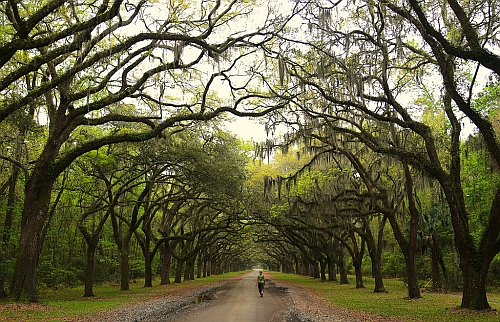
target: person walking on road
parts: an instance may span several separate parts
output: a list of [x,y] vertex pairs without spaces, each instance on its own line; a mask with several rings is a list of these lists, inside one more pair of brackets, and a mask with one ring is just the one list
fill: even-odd
[[260,292],[260,297],[263,297],[265,282],[265,278],[263,274],[262,270],[260,270],[256,280],[256,285],[258,286],[259,294]]

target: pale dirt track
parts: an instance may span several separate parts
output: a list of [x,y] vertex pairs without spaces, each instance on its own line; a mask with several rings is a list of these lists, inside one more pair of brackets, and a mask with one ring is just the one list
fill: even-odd
[[271,273],[263,272],[266,277],[266,285],[264,297],[260,298],[255,282],[257,271],[253,271],[240,277],[223,281],[219,284],[191,290],[187,292],[150,300],[109,311],[104,311],[93,315],[66,321],[81,322],[195,322],[199,321],[208,322],[222,322],[226,321],[235,322],[367,322],[401,322],[401,320],[385,316],[372,315],[359,311],[351,310],[331,305],[310,290],[296,287],[281,281],[274,281]]
[[169,319],[163,320],[169,322],[183,322],[187,321],[194,322],[232,322],[236,321],[247,322],[281,321],[280,317],[283,313],[284,303],[280,293],[265,290],[264,297],[260,297],[255,283],[257,270],[245,275],[239,280],[235,281],[228,285],[227,289],[219,293],[213,301],[204,309],[191,312]]

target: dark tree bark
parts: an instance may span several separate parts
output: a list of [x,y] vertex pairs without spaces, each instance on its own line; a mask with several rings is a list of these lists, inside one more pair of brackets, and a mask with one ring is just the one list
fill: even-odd
[[[109,215],[107,212],[106,215],[102,217],[97,226],[95,230],[90,234],[82,223],[79,224],[78,227],[84,238],[87,244],[86,257],[86,265],[84,283],[84,297],[90,297],[94,296],[93,288],[94,278],[95,259],[95,255],[97,248],[99,244],[99,239],[103,229]],[[82,220],[86,217],[83,215]]]
[[334,242],[336,253],[336,263],[339,270],[339,280],[340,284],[349,284],[349,283],[346,264],[345,258],[344,251],[339,242],[336,238]]
[[355,271],[356,283],[356,288],[364,288],[363,276],[362,271],[362,261],[364,256],[365,250],[365,242],[362,238],[361,244],[362,243],[361,247],[358,247],[358,243],[355,236],[354,231],[349,232],[349,237],[351,241],[351,247],[345,247],[350,251],[352,260]]
[[185,264],[186,260],[182,259],[176,258],[176,267],[175,274],[174,283],[180,283],[182,282],[183,268]]
[[203,275],[203,261],[204,263],[202,252],[200,252],[197,257],[197,269],[196,278],[200,279]]
[[313,274],[311,275],[315,278],[320,278],[320,274],[319,265],[317,261],[314,261],[310,263],[311,269]]
[[171,253],[168,240],[160,246],[160,266],[161,264],[160,272],[160,276],[161,280],[159,284],[164,285],[170,284],[170,271],[171,257]]
[[335,281],[337,281],[336,266],[335,260],[334,260],[333,256],[328,256],[328,279],[330,282]]
[[363,227],[360,229],[355,229],[359,236],[365,240],[371,261],[372,267],[372,276],[374,279],[374,292],[386,292],[386,290],[383,281],[381,259],[382,255],[383,239],[383,234],[386,222],[386,216],[382,216],[382,221],[379,217],[379,224],[377,238],[376,242],[369,223],[364,217],[363,221]]
[[95,254],[97,246],[96,244],[87,244],[86,261],[86,266],[84,282],[84,297],[92,297],[94,296],[93,287],[94,278],[95,258]]
[[431,234],[426,240],[430,247],[431,263],[432,291],[442,291],[443,287],[441,279],[440,270],[440,259],[441,255],[438,243],[434,234]]
[[194,259],[191,257],[185,261],[184,280],[184,281],[193,280],[194,280],[194,268],[195,270]]
[[408,283],[408,298],[421,298],[419,283],[418,282],[418,274],[416,266],[416,257],[418,249],[417,240],[419,213],[416,208],[413,190],[413,182],[410,171],[409,166],[404,164],[405,185],[406,195],[408,202],[408,207],[410,214],[410,223],[408,240],[405,238],[400,229],[396,219],[393,215],[388,216],[389,221],[393,229],[394,235],[405,258],[405,262],[406,266]]
[[210,256],[210,258],[207,264],[207,276],[215,275],[218,274],[214,271],[216,259],[215,256]]
[[207,277],[211,275],[210,266],[211,268],[211,259],[209,255],[208,258],[206,258],[203,264],[203,277]]
[[130,264],[129,259],[130,251],[129,244],[127,243],[122,243],[121,247],[119,248],[120,260],[120,290],[125,291],[126,291],[130,289]]
[[152,279],[153,281],[152,261],[154,253],[150,252],[148,246],[146,246],[145,253],[145,259],[144,257],[145,263],[145,276],[144,287],[151,287],[153,286]]
[[[382,267],[381,262],[383,246],[384,239],[383,238],[386,221],[386,216],[383,216],[383,218],[379,224],[378,236],[377,241],[376,247],[371,249],[369,247],[370,256],[372,261],[372,265],[374,280],[374,292],[386,292],[385,286],[384,286],[382,274]],[[372,237],[367,239],[372,240]],[[369,235],[371,236],[371,232]]]
[[[30,193],[26,193],[25,209],[30,209],[23,213],[23,218],[21,222],[21,233],[17,255],[16,263],[14,267],[14,275],[11,281],[9,296],[15,300],[27,299],[31,302],[38,302],[38,295],[36,290],[37,280],[36,268],[38,264],[40,249],[42,248],[40,234],[43,228],[46,213],[50,199],[50,193],[51,183],[44,193],[38,194],[38,198],[34,195]],[[48,179],[45,183],[50,183]],[[34,215],[38,212],[38,216]]]
[[410,214],[410,230],[407,247],[407,251],[404,253],[406,261],[408,274],[408,280],[409,298],[417,298],[421,297],[420,293],[420,289],[418,281],[418,273],[416,267],[416,258],[418,250],[417,238],[418,230],[418,225],[420,214],[417,208],[413,189],[414,189],[413,181],[408,164],[403,164],[404,169],[406,193],[408,201],[408,207]]
[[320,273],[321,281],[323,281],[323,282],[327,280],[326,275],[326,270],[327,264],[326,260],[321,260],[320,263]]
[[153,272],[152,263],[157,251],[156,247],[151,251],[151,244],[154,242],[152,229],[151,226],[151,222],[154,216],[154,210],[149,206],[151,202],[147,201],[143,204],[144,212],[142,230],[144,233],[144,242],[138,235],[137,238],[141,246],[144,258],[145,264],[145,276],[144,287],[153,287]]
[[[11,174],[8,181],[8,193],[7,208],[5,216],[3,229],[2,233],[0,253],[0,263],[6,260],[8,253],[10,253],[8,246],[7,246],[11,239],[11,228],[12,230],[14,212],[17,196],[16,189],[19,172],[19,168],[16,164],[12,166]],[[6,299],[8,295],[5,289],[6,275],[4,274],[0,274],[0,299]]]
[[341,284],[350,284],[348,278],[348,273],[347,269],[344,255],[342,254],[339,259],[337,265],[339,269],[340,283]]
[[110,210],[112,210],[114,204],[112,195],[108,185],[107,195],[110,201],[110,204],[104,216],[100,219],[98,224],[95,227],[94,231],[89,232],[83,223],[87,216],[93,213],[98,206],[98,203],[93,205],[92,209],[81,217],[81,221],[78,226],[79,231],[81,232],[87,245],[86,256],[86,265],[84,283],[84,297],[90,297],[94,296],[93,288],[94,280],[95,256],[99,244],[99,240],[105,224],[109,218]]
[[[49,206],[52,187],[55,181],[54,173],[50,171],[52,157],[60,148],[56,145],[45,148],[40,161],[35,167],[35,169],[25,188],[25,198],[21,222],[21,232],[14,271],[14,275],[11,281],[9,297],[19,302],[23,298],[33,302],[38,302],[38,296],[36,287],[37,283],[37,275],[36,270],[42,245],[41,234],[48,215]],[[53,143],[61,140],[53,139]]]

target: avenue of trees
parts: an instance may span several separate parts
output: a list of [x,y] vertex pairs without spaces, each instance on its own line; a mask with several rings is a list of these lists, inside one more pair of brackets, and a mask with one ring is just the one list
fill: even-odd
[[[257,19],[252,2],[226,1],[191,2],[187,1],[145,1],[125,2],[119,0],[99,2],[87,1],[2,2],[2,19],[0,51],[0,85],[1,97],[0,120],[4,135],[2,159],[9,162],[12,169],[7,175],[3,170],[6,194],[10,196],[4,230],[4,240],[13,237],[10,232],[17,203],[22,212],[15,224],[21,226],[16,241],[16,260],[10,280],[10,297],[14,299],[26,298],[37,302],[36,273],[45,232],[51,224],[54,209],[53,191],[59,185],[58,181],[79,158],[90,152],[125,143],[146,142],[153,139],[169,139],[175,133],[185,130],[194,122],[208,121],[227,112],[239,115],[260,115],[281,106],[278,98],[270,99],[267,106],[265,89],[257,91],[254,82],[268,75],[258,58],[263,48],[283,26],[282,19],[271,12],[251,28],[244,19]],[[125,248],[141,223],[138,218],[148,193],[146,189],[138,193],[128,231],[116,242]],[[110,220],[120,228],[117,217],[109,213]]]
[[[415,261],[418,250],[418,238],[427,235],[422,225],[440,221],[451,226],[454,246],[459,256],[463,293],[461,306],[465,308],[490,309],[486,294],[486,281],[491,263],[500,250],[500,188],[497,178],[500,147],[495,124],[497,117],[500,62],[498,43],[498,4],[494,2],[410,1],[397,2],[372,1],[348,2],[323,2],[323,6],[314,4],[300,13],[303,23],[301,33],[292,37],[284,35],[282,47],[289,46],[279,54],[280,77],[284,88],[279,94],[293,101],[294,110],[278,114],[272,119],[275,124],[286,124],[291,130],[282,143],[285,150],[291,144],[302,143],[314,156],[308,170],[324,161],[343,175],[330,179],[338,182],[333,187],[323,188],[319,184],[313,195],[288,202],[287,212],[302,219],[306,213],[323,225],[327,224],[328,234],[323,242],[329,243],[333,236],[341,242],[351,239],[350,251],[354,266],[359,266],[361,246],[355,243],[350,230],[337,237],[330,228],[346,224],[338,221],[344,214],[350,218],[353,231],[362,236],[374,264],[373,273],[377,274],[380,251],[372,241],[377,231],[367,231],[375,215],[380,223],[388,223],[404,257],[410,298],[421,297]],[[481,208],[470,208],[468,197],[477,195],[477,191],[467,195],[465,185],[480,170],[468,170],[470,176],[464,178],[463,164],[477,149],[487,152],[484,163],[491,169],[487,190],[481,193]],[[464,144],[464,124],[471,122],[479,135]],[[267,178],[267,187],[283,188],[282,177]],[[263,151],[274,148],[274,143],[261,146]],[[303,225],[318,226],[307,221]],[[323,220],[333,215],[335,220]],[[435,196],[422,198],[421,194]],[[427,239],[433,243],[431,234]]]
[[[7,1],[1,4],[0,51],[0,207],[2,223],[0,257],[0,297],[38,302],[37,288],[85,284],[85,296],[93,296],[93,284],[117,279],[123,291],[139,275],[149,288],[157,276],[163,284],[219,273],[264,262],[269,268],[347,283],[348,272],[356,276],[356,287],[363,287],[363,273],[375,278],[374,292],[385,292],[384,276],[404,277],[410,298],[420,298],[422,282],[429,280],[433,289],[462,288],[461,308],[490,309],[485,288],[498,282],[500,239],[500,155],[498,113],[500,103],[499,4],[494,1],[379,1],[375,0],[213,1],[182,0],[115,2],[61,1],[32,2]],[[253,146],[224,131],[224,121],[230,116],[262,118],[271,139]]]

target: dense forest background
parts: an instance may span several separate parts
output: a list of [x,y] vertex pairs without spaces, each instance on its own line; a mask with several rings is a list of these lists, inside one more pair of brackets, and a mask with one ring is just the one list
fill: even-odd
[[[384,278],[402,278],[408,286],[408,298],[420,298],[422,286],[433,290],[462,289],[462,308],[490,309],[485,290],[500,285],[500,192],[499,169],[500,153],[498,111],[500,103],[499,4],[494,1],[319,1],[204,0],[114,1],[61,0],[32,2],[10,1],[0,4],[0,220],[0,297],[16,301],[38,302],[38,289],[85,285],[84,296],[92,296],[95,283],[118,282],[122,291],[139,279],[148,288],[157,280],[163,284],[259,266],[347,284],[347,274],[356,275],[356,287],[363,287],[363,275],[375,277],[375,292],[385,292]],[[226,123],[238,116],[258,120],[269,135],[265,142],[245,141],[227,130]]]

